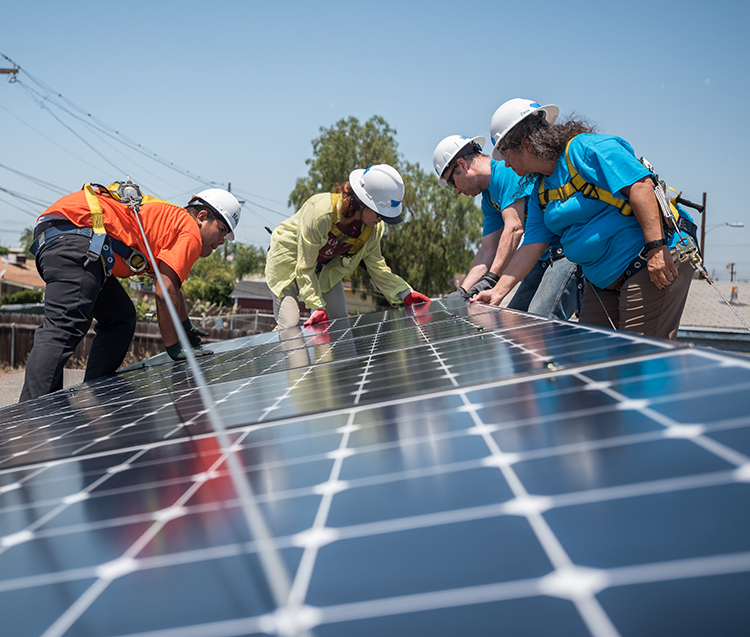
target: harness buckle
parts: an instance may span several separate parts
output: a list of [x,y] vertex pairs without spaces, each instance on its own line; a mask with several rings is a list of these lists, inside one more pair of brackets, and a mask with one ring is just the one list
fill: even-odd
[[134,274],[139,274],[145,271],[148,267],[148,261],[143,253],[136,249],[132,249],[132,251],[128,257],[124,259],[125,264],[127,265]]
[[86,258],[89,263],[97,260],[100,258],[103,246],[107,235],[105,234],[101,234],[93,233]]

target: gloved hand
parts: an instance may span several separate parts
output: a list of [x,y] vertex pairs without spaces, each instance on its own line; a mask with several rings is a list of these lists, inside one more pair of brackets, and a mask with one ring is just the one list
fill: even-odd
[[463,300],[468,300],[470,297],[469,293],[462,287],[459,287],[457,290],[449,294],[444,298],[448,299],[459,298]]
[[322,309],[316,309],[311,315],[308,320],[303,323],[303,326],[308,326],[325,321],[330,321],[325,310],[321,308]]
[[430,299],[426,296],[418,292],[410,291],[403,299],[405,305],[408,306],[423,303],[429,303]]
[[[175,361],[182,361],[188,358],[179,341],[178,342],[165,348],[171,359]],[[204,349],[199,346],[191,348],[193,353],[196,357],[211,355],[215,352],[211,350]]]
[[471,298],[483,291],[492,289],[499,282],[499,277],[491,272],[487,272],[475,285],[471,287],[468,293],[470,299]]
[[202,337],[207,337],[209,333],[194,325],[187,317],[182,323],[187,335],[189,341],[192,347],[197,348],[202,344]]

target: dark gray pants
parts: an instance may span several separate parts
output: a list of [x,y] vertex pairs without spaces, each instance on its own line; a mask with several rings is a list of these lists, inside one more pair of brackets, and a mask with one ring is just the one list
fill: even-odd
[[90,352],[85,377],[87,381],[115,373],[124,360],[135,330],[136,318],[135,309],[131,300],[116,278],[108,277],[105,282],[102,261],[86,262],[86,256],[90,239],[79,235],[63,235],[46,244],[37,256],[37,269],[46,283],[43,325],[35,331],[34,344],[26,366],[25,381],[20,400],[25,401],[62,389],[63,368],[90,327],[92,318],[96,318],[95,335]]

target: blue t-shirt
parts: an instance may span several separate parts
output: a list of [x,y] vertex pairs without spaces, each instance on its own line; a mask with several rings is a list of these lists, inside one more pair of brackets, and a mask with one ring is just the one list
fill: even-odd
[[[568,260],[582,265],[584,274],[594,285],[604,288],[614,283],[643,248],[644,242],[642,230],[634,214],[625,216],[615,207],[598,200],[585,198],[581,193],[576,193],[565,201],[555,201],[548,203],[543,214],[539,203],[537,181],[529,201],[524,243],[547,243],[559,237]],[[619,198],[625,198],[620,190],[651,174],[635,157],[632,147],[623,139],[612,136],[582,134],[573,139],[569,147],[569,156],[575,168],[586,182],[603,188]],[[553,174],[545,179],[545,189],[558,188],[571,180],[564,153],[555,165]]]
[[[520,198],[527,197],[535,191],[533,182],[526,185],[523,189],[520,185],[520,177],[503,162],[491,159],[491,178],[489,188],[482,191],[483,237],[504,227],[504,222],[501,212]],[[551,251],[560,247],[560,239],[556,237],[548,243]],[[539,260],[543,261],[549,258],[549,252],[545,252]]]
[[504,227],[504,221],[501,212],[520,198],[528,196],[532,188],[531,184],[522,189],[519,184],[520,180],[519,176],[503,162],[491,159],[491,177],[489,187],[482,191],[483,236],[488,235]]

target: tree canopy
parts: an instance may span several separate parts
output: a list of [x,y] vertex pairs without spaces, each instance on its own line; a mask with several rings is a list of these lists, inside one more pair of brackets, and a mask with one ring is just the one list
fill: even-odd
[[265,265],[265,253],[261,248],[240,243],[233,242],[227,245],[228,260],[220,251],[215,251],[208,257],[199,259],[194,265],[183,286],[183,292],[186,299],[193,302],[204,301],[225,307],[233,305],[231,294],[237,280],[248,274],[253,274],[263,272]]
[[[381,116],[374,116],[362,125],[355,117],[343,118],[329,128],[321,128],[321,135],[313,141],[313,157],[305,161],[310,168],[307,177],[299,178],[289,197],[289,203],[298,209],[313,194],[333,191],[335,186],[346,181],[350,172],[356,168],[365,168],[374,164],[386,163],[400,171],[406,186],[402,224],[388,226],[381,248],[388,265],[415,289],[429,296],[438,296],[454,290],[453,275],[468,270],[481,236],[481,212],[471,198],[458,196],[450,189],[441,189],[432,171],[426,172],[418,165],[404,161],[398,151],[395,132]],[[381,299],[364,271],[357,271],[351,277],[353,287],[365,289],[377,299]]]
[[336,186],[345,182],[352,170],[382,163],[388,164],[398,169],[399,165],[399,156],[394,131],[381,116],[374,116],[362,125],[355,116],[340,120],[330,128],[320,127],[321,135],[312,141],[313,151],[313,158],[307,159],[306,164],[310,167],[307,177],[299,178],[289,197],[289,204],[298,210],[311,195],[323,192],[332,192]]
[[404,223],[389,227],[380,246],[389,266],[417,290],[431,297],[440,296],[455,290],[453,279],[455,274],[468,271],[475,253],[476,246],[481,239],[482,218],[481,211],[469,197],[456,195],[450,188],[440,188],[434,174],[425,172],[418,164],[403,163],[402,170],[406,186],[406,194],[404,202]]

